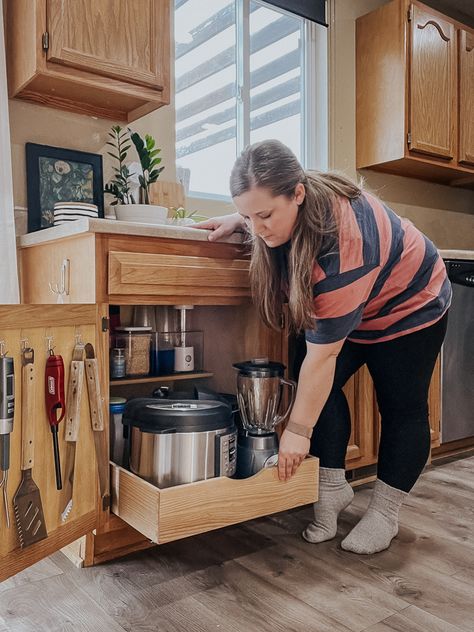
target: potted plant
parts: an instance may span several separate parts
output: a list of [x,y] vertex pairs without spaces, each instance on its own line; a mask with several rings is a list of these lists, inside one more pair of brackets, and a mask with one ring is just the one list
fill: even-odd
[[171,218],[171,222],[178,225],[191,225],[197,222],[204,221],[210,218],[200,214],[196,210],[191,212],[182,207],[171,207],[170,209],[172,212]]
[[[159,166],[161,159],[159,155],[161,149],[156,147],[156,142],[154,138],[147,134],[142,138],[137,132],[133,132],[129,129],[125,130],[116,124],[109,133],[111,140],[106,143],[114,149],[106,153],[117,161],[117,166],[113,167],[114,175],[104,188],[104,192],[113,195],[114,199],[111,204],[115,209],[117,220],[145,223],[166,223],[168,211],[166,207],[150,204],[150,186],[157,181],[164,168]],[[138,173],[138,196],[132,192],[136,186],[136,178],[126,161],[132,142],[136,150],[140,163],[141,173]]]

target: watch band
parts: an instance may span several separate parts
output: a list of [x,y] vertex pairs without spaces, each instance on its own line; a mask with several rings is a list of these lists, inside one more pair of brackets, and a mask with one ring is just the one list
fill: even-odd
[[293,433],[310,439],[312,435],[313,431],[313,427],[311,427],[301,424],[295,422],[289,421],[285,429]]

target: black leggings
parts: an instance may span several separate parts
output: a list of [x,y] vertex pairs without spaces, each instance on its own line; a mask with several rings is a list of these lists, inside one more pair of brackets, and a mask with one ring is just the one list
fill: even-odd
[[337,360],[333,387],[319,418],[311,439],[310,454],[319,457],[321,467],[344,468],[346,452],[351,432],[351,422],[348,404],[342,389],[346,382],[362,365],[366,364],[373,380],[381,417],[381,434],[378,459],[378,478],[389,485],[407,492],[412,488],[426,463],[430,449],[430,432],[428,414],[428,389],[435,364],[446,332],[447,318],[447,314],[431,326],[386,342],[364,344],[345,341]]

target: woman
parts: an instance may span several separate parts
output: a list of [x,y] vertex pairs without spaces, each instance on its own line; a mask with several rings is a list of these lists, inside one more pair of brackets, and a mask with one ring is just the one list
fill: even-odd
[[339,174],[305,172],[291,151],[278,141],[265,141],[248,147],[235,162],[230,179],[231,194],[238,213],[204,222],[199,227],[213,230],[208,239],[214,241],[247,226],[252,234],[251,282],[256,303],[265,323],[276,329],[283,301],[287,299],[294,329],[305,332],[306,353],[300,369],[297,393],[290,420],[280,439],[278,468],[280,478],[289,479],[309,452],[320,459],[320,499],[314,506],[314,519],[302,534],[308,542],[318,543],[335,537],[339,513],[351,503],[354,493],[345,478],[345,456],[351,430],[349,408],[342,389],[347,379],[366,363],[374,382],[381,419],[381,434],[376,482],[368,511],[340,545],[347,550],[368,555],[386,549],[398,531],[398,511],[420,474],[429,455],[430,441],[427,398],[430,380],[445,333],[451,289],[443,261],[433,244],[409,222],[399,217],[375,197]]

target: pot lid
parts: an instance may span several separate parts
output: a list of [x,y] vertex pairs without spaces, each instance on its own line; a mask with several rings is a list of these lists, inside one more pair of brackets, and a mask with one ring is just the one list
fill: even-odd
[[239,363],[233,364],[233,367],[239,371],[243,375],[251,377],[283,377],[286,366],[281,363],[271,361],[265,357],[260,358],[256,358]]
[[139,428],[143,431],[157,434],[166,433],[203,432],[224,429],[233,425],[232,410],[227,404],[218,401],[198,400],[159,400],[155,398],[137,398],[131,400],[127,403],[123,417],[123,423]]

